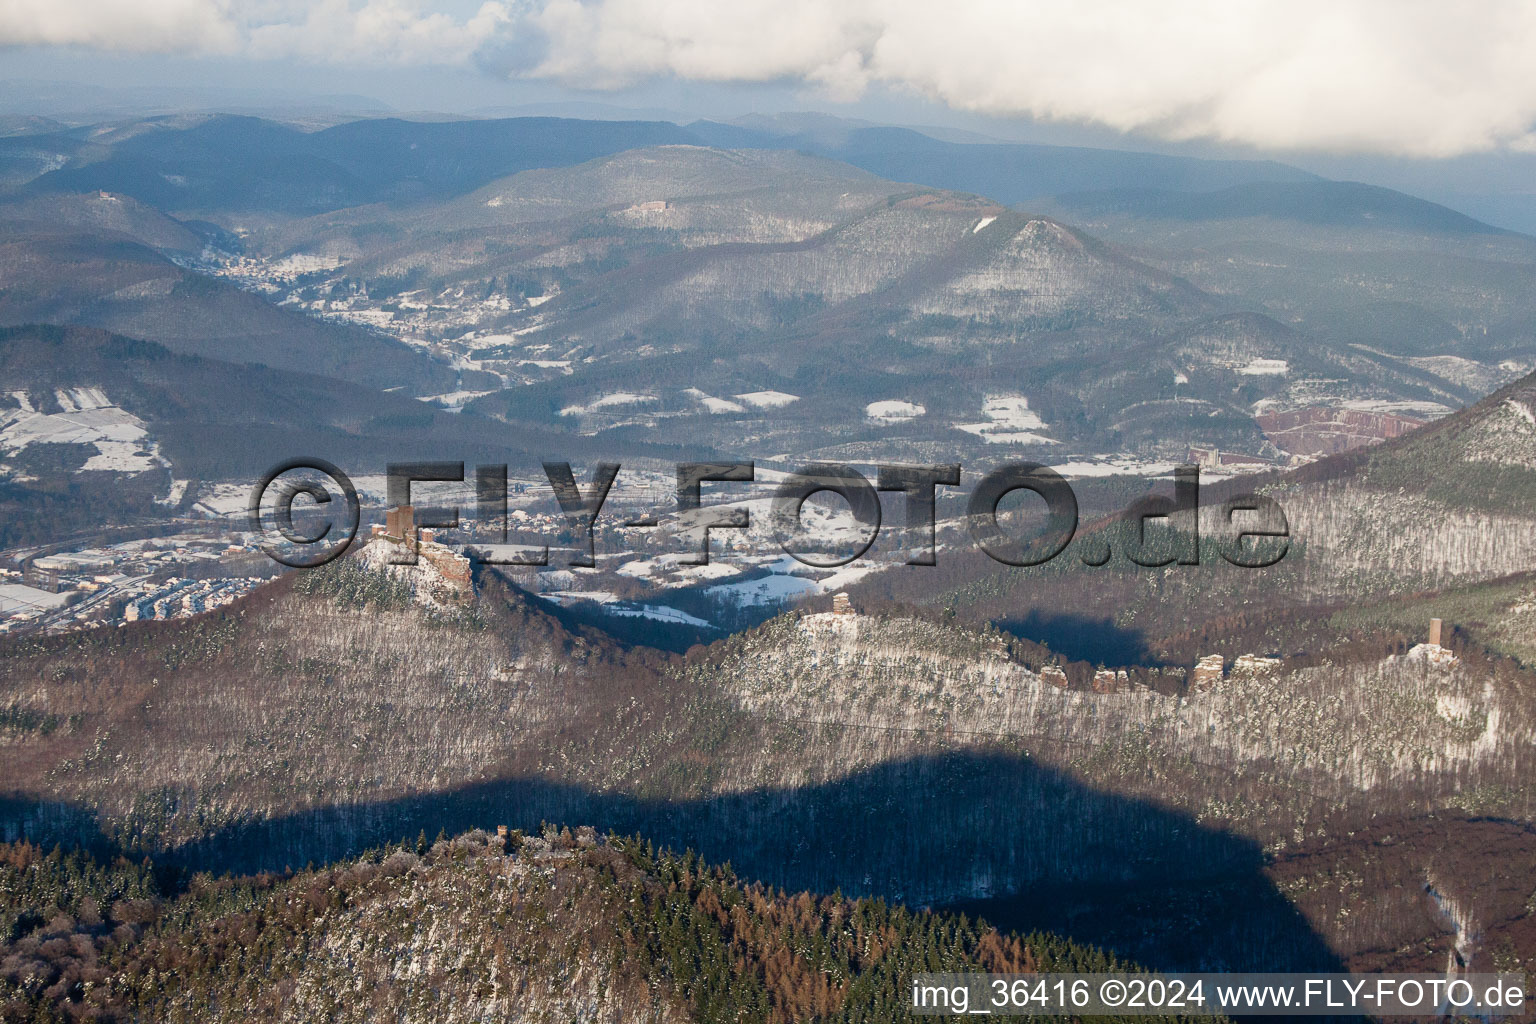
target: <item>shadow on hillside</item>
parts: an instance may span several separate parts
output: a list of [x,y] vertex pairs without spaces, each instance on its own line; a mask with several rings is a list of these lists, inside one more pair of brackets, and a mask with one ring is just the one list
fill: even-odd
[[679,654],[685,653],[692,647],[719,639],[724,635],[720,630],[667,620],[636,613],[635,606],[643,603],[671,606],[663,594],[648,602],[625,603],[625,613],[615,613],[602,604],[592,601],[578,601],[567,604],[557,604],[526,593],[528,601],[537,601],[540,609],[556,621],[566,631],[576,636],[596,634],[626,650],[643,647]]
[[1149,649],[1144,632],[1117,626],[1110,617],[1099,618],[1077,613],[1052,613],[1032,610],[1023,617],[992,620],[996,627],[1019,638],[1042,644],[1071,660],[1116,667],[1141,665],[1150,667],[1159,664]]
[[[1053,927],[1079,941],[1100,944],[1159,969],[1340,970],[1325,944],[1263,876],[1260,848],[1246,839],[1201,827],[1189,817],[1150,804],[1095,791],[1026,758],[968,751],[885,763],[832,782],[796,790],[763,790],[690,801],[652,801],[536,779],[511,779],[385,802],[324,808],[238,826],[166,854],[163,859],[187,869],[244,872],[334,861],[389,842],[502,824],[531,831],[548,821],[642,835],[660,845],[694,848],[712,862],[730,862],[741,876],[786,888],[874,896],[921,907],[972,893],[1025,895],[966,904],[1006,927]],[[12,800],[0,806],[7,836],[22,827],[35,840],[101,844],[95,822],[63,807]]]
[[[576,601],[560,604],[542,599],[513,579],[499,578],[572,634],[581,635],[594,631],[624,649],[650,648],[682,655],[696,645],[706,645],[760,625],[796,605],[794,601],[735,604],[709,596],[709,591],[719,583],[715,581],[658,589],[640,598],[611,605],[594,601]],[[640,605],[651,605],[702,620],[709,625],[694,625],[682,619],[637,614]],[[768,578],[768,572],[749,572],[730,582],[741,584]]]

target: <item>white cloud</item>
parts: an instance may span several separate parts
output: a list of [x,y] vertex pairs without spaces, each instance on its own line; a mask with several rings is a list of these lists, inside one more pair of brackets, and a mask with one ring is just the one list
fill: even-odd
[[132,5],[110,0],[0,0],[0,45],[71,45],[111,51],[146,52],[223,52],[236,46],[239,40],[225,5],[215,0],[154,0]]
[[303,17],[252,26],[249,32],[248,54],[255,57],[296,57],[322,62],[428,64],[457,64],[465,62],[511,20],[507,6],[489,1],[462,21],[442,12],[424,12],[412,5],[394,0],[372,0],[356,8],[347,0],[322,0],[304,5]]
[[595,3],[572,0],[547,0],[524,13],[523,24],[540,32],[548,48],[540,61],[525,72],[574,84],[621,86],[656,75],[673,75],[685,79],[718,82],[800,79],[827,84],[852,95],[867,85],[867,54],[879,41],[885,26],[860,4],[807,0],[609,0]]
[[1214,138],[1276,149],[1321,148],[1434,156],[1531,143],[1536,108],[1536,5],[1524,0],[1491,0],[1471,8],[1421,0],[1102,0],[1090,3],[1055,0],[865,0],[713,3],[709,0],[549,0],[525,16],[547,41],[543,59],[521,73],[560,80],[622,83],[657,74],[712,81],[804,80],[850,97],[871,84],[906,88],[964,110],[1099,124],[1176,138]]
[[132,5],[118,0],[0,0],[0,46],[72,46],[127,53],[178,53],[256,58],[293,58],[330,63],[389,64],[462,64],[507,24],[510,16],[505,4],[489,1],[465,18],[426,10],[404,0],[246,0],[140,0]]
[[406,0],[148,0],[131,8],[111,0],[0,0],[0,45],[69,44],[120,50],[220,53],[327,61],[478,65],[584,88],[618,88],[658,76],[705,82],[800,82],[840,99],[853,99],[872,86],[908,90],[964,110],[1098,124],[1177,138],[1214,138],[1279,150],[1310,148],[1437,156],[1499,148],[1536,149],[1536,5],[1527,0],[1487,0],[1472,7],[1433,0],[1028,0],[513,0],[451,14],[424,9]]

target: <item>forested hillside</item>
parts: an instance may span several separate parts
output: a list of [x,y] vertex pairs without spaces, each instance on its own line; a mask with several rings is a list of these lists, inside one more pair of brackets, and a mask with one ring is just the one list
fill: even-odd
[[1334,923],[1312,924],[1279,894],[1265,864],[1295,848],[1395,817],[1492,813],[1527,819],[1535,676],[1516,664],[1460,646],[1434,655],[1377,640],[1285,660],[1245,659],[1211,678],[1175,668],[1101,672],[1001,634],[913,616],[787,616],[682,658],[573,633],[491,578],[468,604],[422,608],[381,574],[345,562],[267,586],[235,606],[192,620],[9,642],[0,666],[9,837],[92,843],[152,854],[190,869],[264,870],[346,857],[398,835],[498,820],[529,829],[540,821],[589,822],[730,861],[748,877],[779,886],[879,896],[913,905],[1008,897],[1044,886],[1087,894],[1111,884],[1165,893],[1214,887],[1233,899],[1204,905],[1172,944],[1166,931],[1116,937],[1118,948],[1155,966],[1331,964]]
[[910,977],[922,971],[1122,971],[1128,964],[1049,934],[1008,935],[962,915],[916,913],[880,902],[784,891],[739,880],[729,867],[707,864],[692,853],[659,852],[640,839],[602,840],[589,828],[501,836],[477,830],[429,843],[425,836],[322,868],[238,877],[176,874],[121,859],[109,862],[23,843],[0,845],[0,1019],[32,1023],[77,1021],[173,1024],[283,1020],[299,1022],[535,1022],[767,1024],[814,1021],[878,1024],[908,1020]]
[[[1475,595],[1493,581],[1528,573],[1536,557],[1536,377],[1529,374],[1451,416],[1375,446],[1331,456],[1289,472],[1255,475],[1203,488],[1198,564],[1147,568],[1126,557],[1138,542],[1140,506],[1127,502],[1118,519],[1085,523],[1071,549],[1045,565],[1016,569],[998,565],[979,552],[962,547],[939,560],[940,565],[876,574],[852,588],[858,600],[876,606],[891,602],[949,609],[963,622],[992,624],[1100,663],[1184,663],[1208,653],[1299,653],[1351,639],[1351,628],[1325,625],[1336,612],[1349,611],[1356,623],[1370,607],[1435,591]],[[1243,569],[1228,562],[1234,532],[1254,518],[1227,519],[1222,500],[1254,491],[1269,496],[1283,512],[1288,539],[1281,561],[1261,569]],[[1516,582],[1503,588],[1511,596],[1496,617],[1516,616],[1527,595]],[[1084,564],[1084,556],[1107,543],[1113,555],[1105,565]],[[1166,526],[1153,522],[1147,535],[1174,550]],[[1421,639],[1431,611],[1398,636]]]

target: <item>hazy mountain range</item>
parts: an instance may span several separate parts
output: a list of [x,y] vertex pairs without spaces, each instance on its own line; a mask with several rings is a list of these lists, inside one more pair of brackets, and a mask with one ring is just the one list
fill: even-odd
[[[511,464],[519,482],[514,539],[552,547],[550,567],[442,572],[472,535],[445,530],[431,560],[394,565],[384,536],[326,567],[256,581],[233,603],[166,621],[126,572],[89,570],[72,600],[114,610],[95,627],[0,635],[0,1008],[123,1019],[506,1017],[511,988],[537,1005],[521,1019],[898,1020],[893,984],[923,966],[1086,969],[1119,957],[1158,969],[1516,970],[1536,956],[1531,735],[1536,734],[1536,345],[1536,241],[1391,189],[1324,179],[1280,164],[941,140],[912,131],[805,117],[686,124],[547,119],[289,124],[248,117],[183,115],[92,125],[10,121],[0,147],[0,492],[9,589],[39,584],[38,554],[165,536],[142,561],[146,589],[177,573],[257,572],[242,494],[267,465],[298,455],[328,457],[360,477],[407,458]],[[680,568],[667,550],[676,461],[757,459],[765,480],[808,461],[964,463],[963,487],[943,491],[937,565],[814,570],[722,537],[714,566]],[[956,512],[981,471],[1010,459],[1056,464],[1080,489],[1082,529],[1060,559],[1030,569],[1001,566],[968,541]],[[572,543],[538,462],[626,463],[588,569],[565,565]],[[1206,469],[1198,557],[1150,568],[1128,558],[1134,547],[1189,540],[1165,529],[1148,542],[1135,505],[1187,460]],[[1257,492],[1285,510],[1289,550],[1274,567],[1237,568],[1227,498]],[[195,570],[161,569],[194,534],[216,547]],[[332,996],[364,977],[367,1003]],[[851,613],[826,611],[832,589],[851,596]]]
[[[1060,458],[1117,453],[1167,460],[1196,445],[1285,461],[1259,415],[1319,407],[1433,418],[1528,370],[1534,242],[1389,190],[1324,181],[1280,165],[1146,156],[1109,151],[945,143],[902,129],[776,121],[754,127],[517,119],[491,122],[360,121],[312,132],[248,118],[184,117],[0,139],[22,182],[5,207],[10,267],[0,320],[89,324],[223,361],[248,361],[432,397],[523,425],[599,434],[617,455],[642,443],[860,458],[905,450]],[[738,395],[793,396],[768,415]]]

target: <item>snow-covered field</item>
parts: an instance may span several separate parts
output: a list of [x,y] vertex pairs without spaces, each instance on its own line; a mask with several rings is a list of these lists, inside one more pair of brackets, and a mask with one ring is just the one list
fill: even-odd
[[465,552],[470,553],[493,564],[507,565],[520,563],[546,555],[546,548],[537,545],[505,543],[476,543],[464,545]]
[[740,606],[763,605],[781,602],[816,592],[818,588],[815,581],[803,577],[784,574],[774,574],[766,577],[711,587],[705,592],[711,598],[728,600]]
[[26,585],[14,584],[0,584],[0,616],[9,616],[18,614],[33,615],[62,607],[69,595],[64,593],[56,594],[34,588]]
[[1436,418],[1446,415],[1452,411],[1448,406],[1430,401],[1416,401],[1372,400],[1361,399],[1344,401],[1341,405],[1347,409],[1377,413],[1392,414],[1421,415],[1431,418]]
[[560,416],[573,416],[587,414],[592,412],[654,402],[654,396],[624,392],[619,392],[601,396],[585,405],[575,404],[560,409]]
[[603,606],[605,614],[623,617],[641,617],[669,623],[715,629],[715,625],[705,620],[666,605],[621,603],[621,599],[613,593],[604,591],[557,591],[539,594],[541,598],[562,606],[568,606],[584,602],[589,602]]
[[989,443],[1046,444],[1058,444],[1055,440],[1038,432],[1046,429],[1046,424],[1029,407],[1028,399],[1022,396],[989,396],[984,402],[982,411],[987,420],[982,422],[955,424],[956,428],[976,435]]
[[1079,460],[1056,465],[1051,467],[1064,477],[1073,478],[1105,477],[1123,475],[1158,477],[1171,474],[1175,467],[1173,463],[1141,461],[1123,457],[1107,455],[1095,458],[1091,461]]
[[883,566],[876,565],[847,566],[834,571],[816,570],[785,555],[766,566],[772,575],[709,587],[705,592],[711,598],[727,600],[740,606],[766,605],[813,594],[829,594],[842,590]]
[[446,411],[457,412],[462,410],[463,406],[473,399],[494,393],[489,390],[462,390],[431,396],[425,396],[420,400],[438,404],[444,407]]
[[0,423],[0,447],[12,455],[34,444],[93,444],[97,450],[80,468],[81,472],[94,470],[137,473],[169,465],[159,454],[157,444],[150,440],[144,422],[114,405],[100,388],[57,389],[53,394],[61,410],[57,413],[39,412],[25,391],[13,391],[10,396],[18,402],[19,410],[7,413]]
[[227,517],[242,516],[246,514],[250,494],[255,482],[245,483],[222,483],[206,486],[193,507],[205,514],[217,517]]
[[718,628],[708,621],[664,605],[644,604],[646,605],[616,607],[608,609],[608,614],[624,617],[640,617],[677,624],[714,629]]
[[741,413],[746,411],[745,407],[740,403],[712,396],[697,388],[687,388],[683,393],[703,405],[711,414],[736,413]]
[[865,407],[865,414],[868,419],[881,424],[896,424],[908,422],[926,413],[926,408],[922,405],[902,400],[883,400],[870,403]]
[[163,498],[157,499],[157,503],[169,506],[179,505],[191,481],[184,479],[173,479],[167,495]]
[[606,605],[620,600],[617,594],[607,591],[596,590],[586,591],[578,591],[563,590],[559,591],[550,591],[539,594],[540,597],[555,604],[563,606],[583,601]]
[[767,390],[734,395],[735,398],[756,408],[763,409],[781,408],[799,400],[799,396],[777,391]]
[[674,586],[688,585],[708,580],[723,579],[742,574],[744,568],[714,558],[706,565],[680,565],[680,555],[663,555],[655,558],[645,559],[634,559],[626,562],[615,571],[621,575]]

